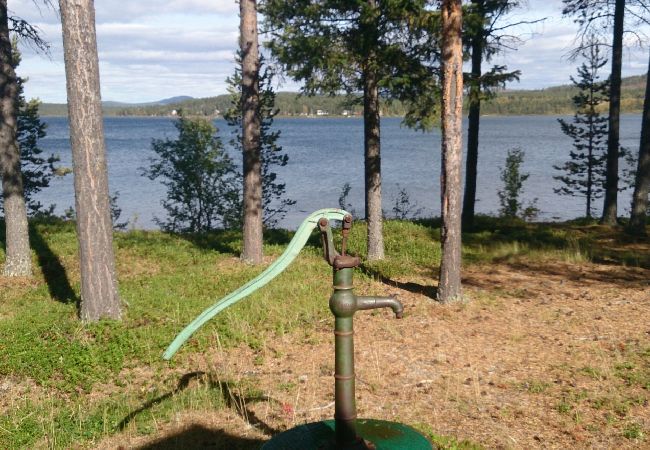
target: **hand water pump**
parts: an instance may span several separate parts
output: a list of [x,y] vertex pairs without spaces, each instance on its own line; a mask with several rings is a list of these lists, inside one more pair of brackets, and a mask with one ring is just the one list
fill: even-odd
[[[333,269],[333,293],[329,301],[329,307],[335,318],[334,340],[335,344],[335,419],[302,425],[279,434],[266,443],[262,448],[268,450],[316,450],[431,450],[431,444],[420,434],[410,427],[394,422],[370,419],[360,419],[356,418],[353,324],[353,317],[356,311],[387,307],[391,308],[397,318],[402,318],[403,306],[395,297],[363,297],[354,295],[352,282],[353,268],[360,266],[360,258],[346,254],[347,239],[352,225],[352,216],[343,209],[324,209],[312,213],[301,225],[284,253],[260,275],[225,297],[204,311],[177,336],[164,353],[163,358],[169,360],[189,337],[216,314],[263,286],[280,273],[295,259],[316,226],[320,229],[325,259]],[[336,251],[329,220],[342,220],[342,253]]]

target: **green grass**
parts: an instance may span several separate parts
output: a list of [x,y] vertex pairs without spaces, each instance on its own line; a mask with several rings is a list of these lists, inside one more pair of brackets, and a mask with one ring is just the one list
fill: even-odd
[[[187,343],[171,363],[161,361],[161,354],[176,334],[207,306],[257,275],[263,269],[242,264],[236,259],[241,246],[241,234],[230,231],[184,236],[147,231],[116,233],[115,244],[121,295],[126,305],[123,320],[84,325],[78,321],[79,275],[74,224],[59,221],[31,224],[35,279],[0,289],[0,377],[27,387],[20,400],[0,411],[0,448],[52,447],[89,446],[125,428],[142,435],[152,431],[156,422],[169,419],[175,412],[196,409],[219,408],[227,404],[221,382],[208,379],[179,390],[173,368],[206,347],[215,345],[215,335],[224,348],[244,343],[254,349],[264,348],[266,338],[304,329],[306,342],[315,322],[330,317],[327,301],[330,294],[331,272],[322,259],[319,239],[316,232],[298,259],[278,279],[213,319]],[[593,244],[603,237],[601,228],[590,225],[504,223],[494,218],[482,217],[474,231],[464,234],[464,264],[478,264],[553,259],[579,261],[605,256],[629,264],[630,258],[609,248],[595,250]],[[430,221],[386,221],[385,226],[386,261],[365,265],[358,278],[361,285],[373,278],[430,280],[433,286],[440,259],[438,222]],[[648,349],[629,354],[614,373],[622,381],[649,389]],[[290,232],[271,230],[265,236],[265,254],[278,257],[292,236]],[[154,375],[147,382],[151,390],[143,393],[131,386],[130,371],[145,367]],[[366,254],[365,226],[355,225],[348,244],[352,253]],[[480,446],[437,436],[431,431],[431,439],[443,448],[474,449]],[[528,388],[532,393],[545,391],[546,383],[532,382]],[[637,255],[632,259],[642,266],[650,261],[648,256]],[[145,404],[150,406],[135,414],[125,425],[124,421]],[[238,387],[254,397],[252,387]]]
[[442,450],[482,450],[485,448],[477,443],[472,442],[468,440],[459,440],[452,437],[444,436],[437,434],[429,424],[421,424],[414,424],[414,428],[419,431],[431,441],[436,447],[433,447]]

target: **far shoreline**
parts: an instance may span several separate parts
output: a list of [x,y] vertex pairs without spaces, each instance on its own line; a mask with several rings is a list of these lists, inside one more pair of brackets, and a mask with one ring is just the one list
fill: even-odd
[[[362,120],[364,116],[358,115],[347,116],[341,115],[335,115],[322,116],[282,115],[275,116],[275,119],[293,119],[316,120],[341,119],[351,119]],[[543,117],[566,116],[572,116],[575,112],[555,112],[551,113],[510,114],[482,114],[481,117]],[[148,119],[175,119],[179,117],[178,115],[136,115],[138,114],[128,115],[103,114],[103,118]],[[193,115],[188,115],[188,117],[195,117],[216,120],[220,119],[223,120],[223,116]],[[39,114],[43,118],[68,118],[68,115],[54,114]],[[624,111],[620,115],[642,115],[642,110]],[[380,117],[383,119],[403,119],[405,116],[396,116],[390,115]],[[466,119],[466,114],[463,115]]]

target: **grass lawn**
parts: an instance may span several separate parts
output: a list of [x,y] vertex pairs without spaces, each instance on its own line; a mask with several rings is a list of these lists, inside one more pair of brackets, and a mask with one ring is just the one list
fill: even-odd
[[[332,320],[326,303],[331,291],[331,268],[323,261],[316,233],[293,265],[267,286],[213,319],[181,349],[171,362],[161,361],[162,352],[178,332],[207,306],[257,275],[263,269],[240,263],[241,234],[227,231],[203,235],[180,236],[148,231],[116,232],[115,241],[120,291],[124,304],[124,321],[83,325],[78,321],[79,273],[74,225],[64,222],[31,224],[35,276],[30,279],[0,278],[0,448],[257,448],[274,434],[298,424],[332,417],[333,390]],[[360,416],[404,422],[422,431],[441,448],[638,448],[650,445],[650,241],[630,238],[621,232],[587,223],[537,224],[509,223],[481,217],[476,231],[463,235],[465,303],[442,306],[434,301],[439,259],[439,224],[435,221],[388,221],[385,225],[386,261],[365,265],[356,273],[355,288],[359,294],[398,295],[407,308],[404,320],[394,320],[387,311],[359,312],[356,317],[357,401]],[[265,235],[266,265],[279,256],[292,236],[288,231],[272,230]],[[365,254],[365,229],[356,223],[348,245],[352,253]]]

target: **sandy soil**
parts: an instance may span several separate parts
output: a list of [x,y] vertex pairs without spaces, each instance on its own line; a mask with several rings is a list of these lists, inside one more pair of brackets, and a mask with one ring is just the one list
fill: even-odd
[[[357,401],[359,416],[398,421],[440,434],[470,440],[489,448],[650,448],[650,395],[647,388],[624,377],[625,370],[637,370],[640,363],[650,374],[650,361],[640,353],[650,348],[650,270],[591,264],[542,264],[494,265],[468,268],[463,276],[468,303],[444,306],[436,303],[425,294],[432,292],[433,279],[395,280],[398,286],[375,282],[367,289],[377,295],[398,294],[407,311],[403,320],[395,320],[388,311],[358,313],[355,320],[356,343]],[[230,404],[224,410],[180,413],[169,422],[158,424],[158,430],[153,436],[136,436],[128,430],[101,443],[100,448],[257,448],[274,434],[301,423],[330,418],[333,414],[333,354],[331,321],[324,321],[303,332],[268,340],[260,351],[244,347],[223,351],[218,348],[196,355],[182,367],[174,369],[186,377],[182,387],[192,387],[194,383],[217,383]],[[623,435],[631,427],[642,430],[646,440],[631,439]],[[256,396],[234,386],[238,383],[255,387]],[[633,360],[635,368],[624,365]]]

